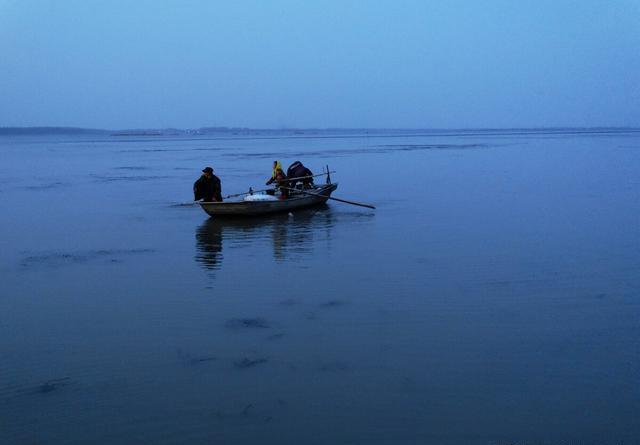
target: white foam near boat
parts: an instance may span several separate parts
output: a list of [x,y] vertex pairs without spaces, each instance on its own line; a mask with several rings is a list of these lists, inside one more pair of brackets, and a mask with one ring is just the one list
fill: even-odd
[[251,202],[262,201],[278,201],[278,198],[272,195],[264,194],[252,194],[247,196],[242,200]]

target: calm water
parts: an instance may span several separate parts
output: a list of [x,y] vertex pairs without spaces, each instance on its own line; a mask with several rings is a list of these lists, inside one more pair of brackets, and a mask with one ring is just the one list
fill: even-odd
[[[0,137],[0,444],[513,444],[634,444],[640,441],[640,133],[459,132],[418,135],[270,138]],[[205,165],[212,165],[223,182],[223,195],[262,186],[275,158],[287,165],[299,158],[315,172],[328,164],[339,187],[334,196],[374,203],[376,211],[333,202],[323,208],[261,220],[226,222],[210,219],[198,208],[179,204],[191,200],[191,185]]]

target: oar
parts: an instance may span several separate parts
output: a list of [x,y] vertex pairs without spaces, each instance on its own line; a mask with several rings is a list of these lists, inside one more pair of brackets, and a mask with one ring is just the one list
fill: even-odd
[[311,178],[315,177],[328,175],[330,173],[336,173],[336,171],[329,171],[319,174],[312,175],[306,176],[289,178],[286,178],[286,180],[297,180]]
[[304,193],[310,195],[321,197],[337,201],[353,205],[358,206],[364,207],[372,209],[377,209],[372,205],[367,204],[333,197],[310,192],[304,190],[287,188],[285,187],[279,187],[295,192],[299,192]]

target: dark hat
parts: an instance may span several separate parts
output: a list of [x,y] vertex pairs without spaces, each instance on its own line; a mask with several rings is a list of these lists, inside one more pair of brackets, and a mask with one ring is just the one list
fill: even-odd
[[213,169],[210,167],[205,167],[202,171],[202,172],[207,173],[213,173]]

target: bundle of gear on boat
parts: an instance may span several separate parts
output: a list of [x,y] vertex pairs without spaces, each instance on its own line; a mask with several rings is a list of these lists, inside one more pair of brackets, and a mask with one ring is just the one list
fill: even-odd
[[[291,190],[295,189],[299,190],[313,188],[314,184],[313,175],[312,171],[305,166],[300,161],[296,161],[290,165],[285,173],[280,162],[276,160],[273,163],[271,177],[266,181],[266,185],[275,184],[275,188],[265,191],[270,195],[274,195],[279,190],[281,199],[285,199],[289,198]],[[213,170],[210,166],[202,170],[203,174],[194,184],[193,188],[195,201],[212,202],[222,202],[223,198],[221,194],[221,182],[219,178],[213,174]]]

